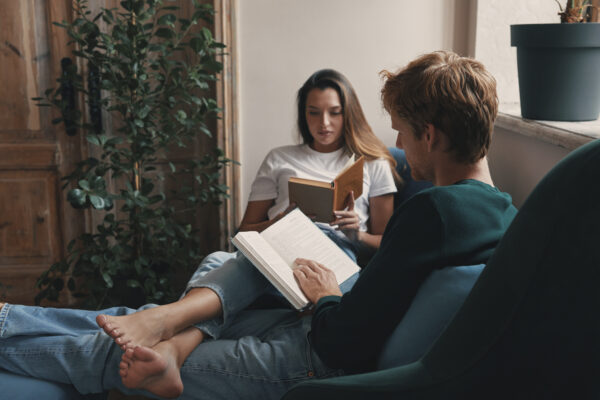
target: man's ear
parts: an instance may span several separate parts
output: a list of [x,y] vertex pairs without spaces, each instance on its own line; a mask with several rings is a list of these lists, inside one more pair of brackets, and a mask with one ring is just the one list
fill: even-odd
[[428,152],[431,152],[439,144],[440,140],[440,132],[436,129],[434,125],[427,123],[424,131],[423,136],[427,144]]

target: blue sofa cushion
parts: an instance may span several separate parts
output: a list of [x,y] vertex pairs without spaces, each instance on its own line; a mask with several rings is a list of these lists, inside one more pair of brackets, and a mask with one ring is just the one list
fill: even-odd
[[407,364],[418,360],[427,350],[439,336],[461,306],[484,268],[484,264],[469,266],[448,267],[434,271],[424,282],[419,289],[407,312],[386,343],[383,350],[378,363],[378,369],[385,369]]
[[394,208],[396,208],[406,200],[411,197],[416,193],[422,190],[433,186],[431,182],[427,181],[416,181],[412,179],[410,167],[407,162],[404,150],[394,147],[390,147],[388,150],[397,163],[396,170],[402,178],[404,182],[403,186],[396,194],[394,198]]

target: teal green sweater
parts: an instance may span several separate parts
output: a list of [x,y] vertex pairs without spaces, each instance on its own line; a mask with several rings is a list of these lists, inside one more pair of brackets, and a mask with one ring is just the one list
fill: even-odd
[[396,209],[384,232],[380,248],[362,272],[353,289],[342,297],[330,296],[321,299],[317,304],[313,317],[310,338],[315,349],[325,364],[332,368],[341,368],[348,374],[375,370],[377,359],[385,342],[406,312],[420,285],[433,270],[447,267],[486,263],[517,212],[509,195],[481,182],[473,180],[464,180],[450,186],[433,187],[416,194]]

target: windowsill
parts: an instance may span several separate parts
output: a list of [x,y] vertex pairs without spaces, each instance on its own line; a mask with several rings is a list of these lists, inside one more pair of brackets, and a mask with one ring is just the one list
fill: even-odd
[[531,120],[521,118],[520,103],[504,103],[500,105],[500,109],[495,126],[501,128],[540,140],[571,150],[600,137],[600,120],[580,122],[567,122],[549,121]]

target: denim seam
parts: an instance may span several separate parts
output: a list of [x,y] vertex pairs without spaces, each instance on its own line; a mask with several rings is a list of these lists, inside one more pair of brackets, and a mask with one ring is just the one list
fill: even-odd
[[197,328],[216,339],[220,336],[220,334],[228,319],[227,317],[228,313],[227,305],[224,299],[224,296],[221,288],[217,285],[210,283],[203,283],[196,286],[186,288],[186,294],[190,289],[201,288],[207,288],[212,290],[216,293],[220,300],[222,307],[222,317],[221,315],[222,323],[217,322],[219,317],[214,318],[209,320],[203,321],[194,325]]
[[274,379],[262,376],[229,371],[224,369],[208,368],[199,368],[191,366],[184,365],[181,369],[183,371],[188,371],[196,373],[200,372],[205,373],[209,373],[240,378],[244,378],[253,380],[258,381],[272,383],[279,383],[292,382],[303,381],[314,377],[308,377],[308,369],[305,374],[294,377]]
[[5,303],[3,307],[0,311],[0,337],[3,337],[5,332],[5,327],[6,321],[8,318],[8,316],[10,308],[10,304],[6,303]]

